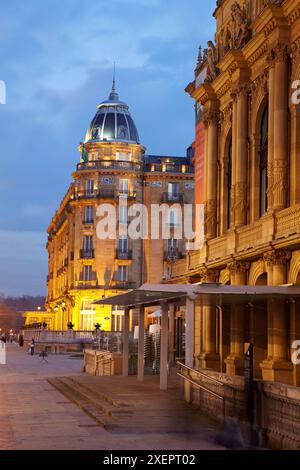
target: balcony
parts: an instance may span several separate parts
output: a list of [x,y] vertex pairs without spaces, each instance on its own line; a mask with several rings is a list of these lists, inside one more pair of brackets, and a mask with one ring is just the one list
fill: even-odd
[[102,199],[115,199],[115,190],[113,189],[100,189],[98,195],[99,198]]
[[97,278],[89,280],[84,280],[82,279],[78,281],[74,281],[76,282],[72,285],[71,284],[71,289],[91,289],[100,287],[98,285],[98,283]]
[[164,261],[172,261],[177,260],[185,258],[184,257],[183,253],[178,250],[172,250],[168,251],[165,251],[164,256]]
[[119,198],[126,198],[128,200],[135,200],[136,198],[136,192],[132,191],[118,191],[117,195],[118,195]]
[[144,168],[144,171],[147,172],[151,173],[155,172],[162,173],[166,173],[189,174],[193,174],[194,172],[194,167],[189,165],[171,165],[166,167],[164,164],[151,163],[147,163]]
[[139,172],[142,170],[142,166],[140,163],[116,161],[114,160],[103,160],[101,161],[96,161],[92,162],[80,163],[77,166],[77,171],[94,170],[120,170],[125,171],[123,170]]
[[120,280],[116,278],[112,280],[111,287],[122,290],[128,290],[135,289],[136,287],[136,283],[131,281],[125,280]]
[[74,196],[75,200],[82,199],[92,199],[98,197],[98,193],[95,189],[94,191],[88,190],[78,190],[78,191]]
[[94,223],[94,219],[84,219],[82,222],[83,225],[93,225]]
[[121,260],[132,260],[132,250],[123,250],[117,249],[116,252],[116,259]]
[[173,194],[166,192],[162,194],[162,202],[165,203],[183,203],[183,193],[177,194]]
[[80,258],[83,259],[94,259],[95,255],[94,257],[94,249],[86,250],[87,249],[84,249],[80,250]]

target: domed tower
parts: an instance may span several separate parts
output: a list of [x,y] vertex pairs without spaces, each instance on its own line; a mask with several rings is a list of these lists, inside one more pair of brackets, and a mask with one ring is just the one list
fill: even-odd
[[[81,160],[74,175],[74,198],[72,204],[75,223],[74,244],[74,292],[78,305],[78,318],[74,321],[81,329],[90,328],[93,324],[92,318],[94,306],[93,301],[104,295],[112,295],[123,290],[138,287],[142,284],[142,240],[132,241],[126,235],[128,223],[128,207],[133,204],[142,202],[142,180],[145,149],[140,143],[137,129],[129,111],[128,105],[120,100],[115,88],[115,79],[108,99],[97,106],[97,111],[87,131],[85,139],[79,146]],[[110,230],[111,234],[106,240],[99,236],[99,209],[108,203],[116,215],[115,235],[111,226]],[[98,320],[105,329],[121,329],[121,316],[116,312],[105,312]]]

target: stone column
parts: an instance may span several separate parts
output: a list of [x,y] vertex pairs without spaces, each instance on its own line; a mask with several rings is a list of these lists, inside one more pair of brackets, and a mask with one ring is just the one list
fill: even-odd
[[[268,358],[261,364],[263,380],[270,381],[276,381],[288,384],[293,384],[293,368],[292,364],[288,359],[288,315],[286,301],[274,300],[268,301]],[[273,285],[281,285],[286,283],[287,275],[287,262],[290,258],[290,253],[282,250],[278,250],[269,253],[265,255],[265,260],[269,269],[272,269],[273,273],[272,277]]]
[[[231,322],[230,333],[231,337],[230,346],[230,355],[225,359],[226,367],[226,372],[230,375],[243,375],[244,369],[244,344],[245,340],[244,329],[244,304],[231,305]],[[231,285],[247,285],[246,276],[250,264],[236,261],[228,265],[231,275]]]
[[237,140],[237,92],[238,91],[234,90],[231,96],[233,101],[232,110],[232,176],[231,199],[230,207],[231,215],[231,227],[234,227],[235,223],[235,202],[236,180],[236,172],[237,150],[237,144],[236,146]]
[[124,318],[123,337],[123,347],[122,368],[122,373],[123,377],[124,377],[128,376],[129,368],[129,324],[130,318],[129,320],[130,313],[130,309],[126,307],[124,314]]
[[137,375],[138,381],[143,382],[144,380],[144,347],[145,337],[144,324],[145,318],[144,307],[140,307],[136,310],[138,310],[138,324],[139,328],[138,347],[138,373]]
[[169,356],[169,363],[172,367],[174,363],[174,327],[175,309],[175,305],[170,303],[169,308]]
[[290,205],[292,206],[300,203],[300,185],[299,183],[300,165],[299,157],[300,153],[300,109],[299,105],[292,105],[291,110],[291,144],[290,167]]
[[[202,368],[207,368],[216,370],[220,371],[220,356],[217,352],[217,341],[216,308],[215,306],[202,306],[203,332],[203,348],[202,353],[200,356],[200,363]],[[215,271],[203,270],[201,274],[202,282],[214,282],[217,276],[217,272]]]
[[194,317],[195,303],[195,299],[187,297],[186,302],[186,327],[185,344],[185,365],[191,368],[195,367],[194,366]]
[[267,196],[268,210],[273,210],[273,168],[274,146],[274,115],[275,101],[275,66],[272,54],[270,54],[267,58],[268,63],[270,64],[269,73],[269,111],[268,134],[268,166],[267,170],[268,174],[268,187]]
[[289,91],[287,50],[286,46],[279,45],[274,51],[275,61],[275,84],[274,107],[274,144],[273,175],[273,210],[279,210],[286,208],[287,194],[288,145],[288,95]]
[[[195,327],[195,317],[194,319],[195,311],[195,304],[196,296],[194,297],[186,297],[186,311],[185,318],[186,322],[185,347],[185,365],[190,368],[194,368],[194,349]],[[192,402],[193,388],[190,382],[183,380],[183,393],[185,401]]]
[[248,159],[248,95],[246,86],[242,86],[239,90],[237,101],[237,123],[236,128],[237,132],[236,137],[236,152],[235,175],[235,226],[238,227],[246,224],[247,220],[247,181]]
[[167,390],[168,384],[168,304],[164,302],[161,305],[161,334],[160,357],[160,390]]
[[206,170],[206,190],[205,213],[205,231],[206,239],[209,240],[215,238],[217,234],[217,196],[218,170],[217,166],[218,154],[218,126],[219,114],[215,108],[214,110],[207,111],[205,115],[205,122],[207,130],[207,141],[206,160],[205,164]]

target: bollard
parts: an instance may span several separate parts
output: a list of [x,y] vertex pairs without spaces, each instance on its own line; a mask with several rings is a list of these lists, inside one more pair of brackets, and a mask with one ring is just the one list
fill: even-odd
[[6,346],[5,342],[0,340],[0,365],[6,365]]

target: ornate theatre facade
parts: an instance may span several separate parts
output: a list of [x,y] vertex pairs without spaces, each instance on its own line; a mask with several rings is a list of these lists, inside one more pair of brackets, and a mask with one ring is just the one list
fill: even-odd
[[[255,0],[251,1],[219,0],[214,14],[217,24],[215,41],[208,42],[207,49],[200,51],[194,79],[186,90],[197,104],[197,126],[195,163],[196,193],[197,189],[197,168],[204,173],[198,178],[204,185],[199,197],[205,206],[205,242],[200,250],[189,254],[186,259],[173,263],[171,269],[171,283],[217,282],[235,285],[271,285],[300,284],[300,111],[296,80],[300,80],[300,4],[298,0]],[[260,308],[233,306],[219,311],[207,306],[196,314],[195,360],[199,367],[210,367],[233,375],[242,373],[243,367],[244,343],[248,341],[255,344],[255,375],[259,378],[300,385],[299,370],[291,362],[291,345],[294,339],[300,339],[300,318],[294,303],[262,303]]]

